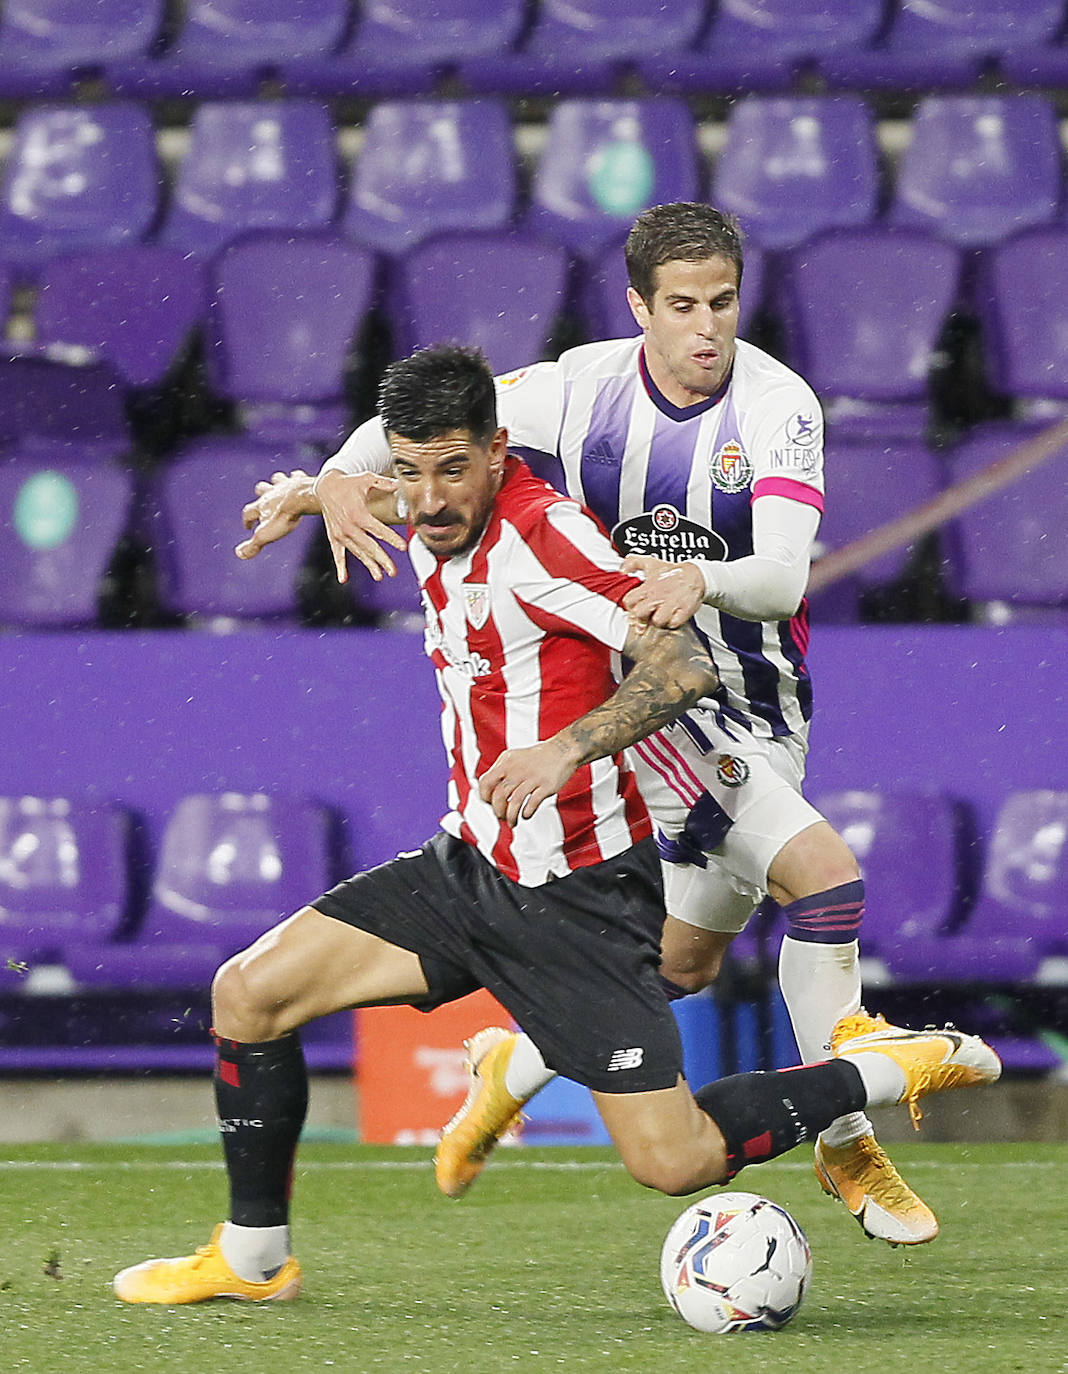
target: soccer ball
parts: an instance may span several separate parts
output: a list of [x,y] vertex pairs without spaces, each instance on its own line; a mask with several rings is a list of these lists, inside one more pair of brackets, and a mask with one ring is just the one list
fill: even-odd
[[799,1309],[812,1275],[812,1251],[802,1230],[783,1208],[764,1197],[745,1192],[725,1192],[702,1199],[685,1210],[669,1230],[661,1252],[661,1280],[664,1292],[675,1311],[692,1327],[707,1333],[775,1330],[786,1324]]

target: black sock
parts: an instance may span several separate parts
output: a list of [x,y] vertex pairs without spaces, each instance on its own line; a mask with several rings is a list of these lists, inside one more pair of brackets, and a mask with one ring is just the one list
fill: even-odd
[[844,1060],[833,1060],[796,1069],[738,1074],[706,1084],[694,1094],[697,1104],[715,1121],[726,1141],[729,1178],[746,1165],[771,1159],[816,1136],[839,1116],[864,1109],[868,1097],[857,1068]]
[[294,1156],[307,1111],[308,1095],[307,1072],[298,1036],[291,1034],[276,1040],[256,1043],[241,1043],[216,1036],[217,1060],[214,1081],[217,1108],[230,1189],[230,1221],[242,1226],[265,1227],[287,1224]]

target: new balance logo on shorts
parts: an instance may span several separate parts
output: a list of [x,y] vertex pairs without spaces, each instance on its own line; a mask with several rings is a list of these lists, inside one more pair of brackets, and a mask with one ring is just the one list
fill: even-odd
[[620,1049],[613,1052],[606,1067],[606,1071],[617,1071],[634,1069],[640,1067],[643,1061],[644,1050],[640,1047],[625,1049]]

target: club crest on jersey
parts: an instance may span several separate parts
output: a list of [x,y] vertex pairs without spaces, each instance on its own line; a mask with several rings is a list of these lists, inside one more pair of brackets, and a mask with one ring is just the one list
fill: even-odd
[[729,494],[744,490],[751,482],[753,474],[752,464],[738,441],[730,440],[721,447],[709,463],[709,470],[712,482],[717,489]]
[[748,779],[750,775],[749,765],[742,759],[726,754],[722,754],[717,757],[716,766],[717,777],[724,786],[734,788],[742,786]]
[[719,561],[726,557],[727,545],[719,534],[682,516],[673,505],[662,503],[647,511],[623,521],[615,526],[611,535],[614,545],[621,554],[643,554],[656,556],[665,561],[676,562],[696,558]]
[[484,584],[464,584],[464,601],[466,618],[473,628],[477,630],[482,628],[487,622],[490,612],[490,596],[489,587]]

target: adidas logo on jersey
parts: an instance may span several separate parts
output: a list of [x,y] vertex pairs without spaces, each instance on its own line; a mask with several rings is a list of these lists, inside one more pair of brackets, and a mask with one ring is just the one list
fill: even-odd
[[621,1049],[614,1051],[610,1057],[606,1067],[607,1072],[635,1069],[641,1066],[644,1056],[644,1050],[640,1046],[627,1049]]

